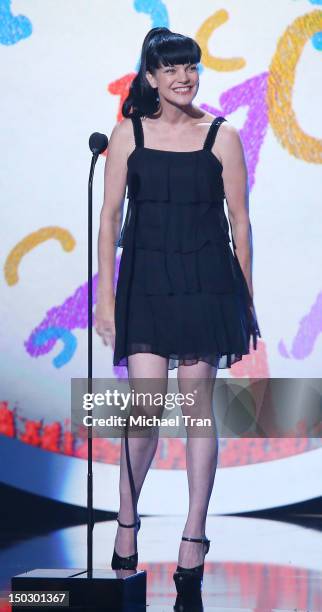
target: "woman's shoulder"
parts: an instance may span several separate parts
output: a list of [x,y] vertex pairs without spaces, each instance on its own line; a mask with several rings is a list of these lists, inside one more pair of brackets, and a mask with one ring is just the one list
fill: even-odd
[[115,148],[123,152],[126,157],[130,152],[133,147],[133,138],[134,140],[132,122],[130,118],[123,118],[113,126],[109,140],[109,146],[110,150]]
[[115,135],[115,136],[120,138],[124,138],[128,137],[133,129],[132,124],[132,120],[129,118],[122,118],[121,120],[116,123],[113,127],[111,135]]
[[216,119],[222,116],[225,120],[220,123],[218,130],[217,141],[222,139],[222,142],[227,142],[228,144],[235,141],[240,139],[239,135],[239,131],[223,114],[219,114],[215,116],[205,112],[205,116],[202,118],[202,122],[206,124],[206,131],[214,121]]
[[218,151],[217,143],[226,142],[226,141],[231,139],[231,135],[237,131],[231,124],[224,116],[223,114],[218,114],[216,115],[205,112],[203,115],[198,117],[193,123],[201,132],[203,135],[204,140],[207,136],[211,126],[217,118],[222,117],[226,120],[221,121],[216,131],[216,141],[217,153]]
[[233,124],[226,120],[222,122],[221,123],[218,129],[218,139],[219,139],[224,143],[230,144],[240,140],[239,131]]
[[220,137],[226,139],[233,138],[237,134],[238,136],[238,131],[226,118],[223,114],[217,114],[216,116],[207,112],[205,112],[203,116],[196,120],[199,126],[203,126],[204,131],[206,136],[210,127],[217,118],[222,117],[226,119],[220,123],[218,130],[218,138],[220,132]]
[[212,150],[221,162],[227,150],[229,152],[236,152],[237,150],[241,150],[242,146],[239,130],[222,114],[218,114],[216,117],[206,112],[201,121],[204,125],[206,135],[209,128],[216,118],[220,117],[224,117],[225,121],[221,121],[216,132],[216,136],[215,143]]

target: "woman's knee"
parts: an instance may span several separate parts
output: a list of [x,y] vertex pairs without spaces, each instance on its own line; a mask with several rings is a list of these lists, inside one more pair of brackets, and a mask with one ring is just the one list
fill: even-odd
[[180,391],[184,396],[188,394],[193,397],[193,401],[185,402],[182,405],[182,410],[183,414],[194,416],[211,416],[213,413],[213,393],[216,374],[217,370],[208,364],[204,364],[207,366],[202,368],[193,366],[185,366],[185,368],[194,368],[195,376],[192,376],[192,372],[187,373],[186,370],[182,370],[178,374],[178,386]]

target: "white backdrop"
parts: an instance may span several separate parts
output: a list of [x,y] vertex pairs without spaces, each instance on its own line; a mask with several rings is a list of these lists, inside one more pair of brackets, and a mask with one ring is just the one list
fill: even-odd
[[[184,0],[151,0],[85,1],[1,0],[0,51],[2,81],[1,110],[1,236],[2,298],[0,304],[2,354],[0,432],[11,436],[8,424],[15,408],[12,436],[53,451],[53,446],[43,444],[42,425],[60,423],[70,416],[70,378],[87,375],[86,279],[87,271],[87,182],[90,159],[87,139],[94,130],[109,134],[120,115],[120,105],[135,72],[143,39],[150,27],[161,25],[196,38],[203,50],[199,92],[194,102],[215,115],[221,114],[240,130],[248,165],[250,189],[250,212],[254,241],[254,296],[262,337],[258,350],[218,376],[321,377],[322,331],[321,169],[322,153],[321,87],[322,13],[320,0],[287,0],[280,2],[247,0],[233,1],[205,0],[198,4]],[[126,369],[112,367],[112,351],[94,334],[94,376],[99,377],[126,376]],[[103,190],[104,156],[97,163],[94,194],[94,274],[97,269],[96,243]],[[37,430],[36,420],[43,420]]]

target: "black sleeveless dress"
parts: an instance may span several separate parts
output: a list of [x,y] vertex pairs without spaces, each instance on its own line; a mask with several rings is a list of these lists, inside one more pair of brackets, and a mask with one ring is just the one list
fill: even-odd
[[218,117],[212,122],[202,149],[190,152],[177,152],[145,148],[141,119],[137,115],[131,117],[135,136],[135,148],[128,158],[127,196],[129,200],[125,219],[117,245],[123,249],[120,264],[115,299],[115,345],[113,366],[128,366],[128,356],[135,353],[148,352],[168,358],[168,369],[172,370],[180,365],[192,365],[201,360],[220,368],[229,368],[249,352],[250,337],[253,336],[253,349],[257,348],[257,336],[261,336],[249,291],[236,255],[231,249],[227,218],[224,209],[224,189],[221,163],[211,151],[219,125],[226,119]]

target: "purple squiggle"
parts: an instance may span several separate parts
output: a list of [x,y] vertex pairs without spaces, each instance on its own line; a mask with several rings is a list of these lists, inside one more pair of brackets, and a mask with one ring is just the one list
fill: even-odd
[[264,72],[247,80],[240,84],[229,89],[220,95],[219,102],[220,100],[221,110],[208,104],[201,104],[199,107],[215,115],[226,115],[235,111],[240,107],[247,106],[248,108],[247,118],[243,127],[240,131],[240,136],[244,146],[249,178],[249,189],[251,190],[255,182],[255,178],[256,168],[259,161],[259,153],[265,137],[268,125],[268,113],[266,99],[268,72]]
[[[88,306],[87,294],[88,288],[88,283],[86,282],[77,289],[74,294],[66,299],[61,305],[53,307],[47,312],[45,317],[39,325],[33,330],[28,339],[24,344],[27,351],[32,357],[36,357],[48,353],[59,339],[56,337],[49,337],[47,341],[40,345],[38,344],[36,339],[39,333],[50,328],[64,328],[65,330],[82,329],[87,328],[88,322],[87,310]],[[98,274],[93,277],[93,306],[96,302],[96,297]],[[120,258],[118,256],[116,260],[114,284],[118,274]]]
[[[303,359],[307,357],[312,353],[316,339],[322,331],[322,292],[321,292],[312,306],[308,314],[303,317],[300,321],[298,331],[293,341],[290,355],[296,359]],[[288,352],[283,341],[280,341],[279,346],[279,351],[282,356],[289,357]]]

